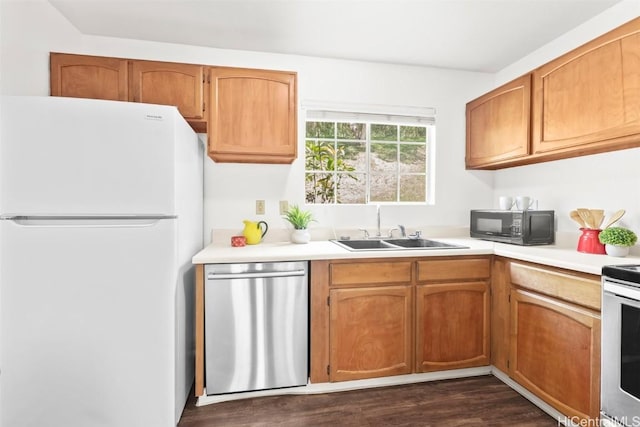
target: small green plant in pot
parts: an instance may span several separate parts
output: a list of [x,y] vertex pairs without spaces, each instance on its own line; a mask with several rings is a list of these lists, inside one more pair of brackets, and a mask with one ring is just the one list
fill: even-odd
[[294,243],[308,243],[310,240],[310,234],[307,229],[310,222],[314,221],[313,216],[311,212],[302,210],[298,205],[293,205],[286,213],[284,217],[295,228],[291,235],[291,241]]
[[628,255],[630,247],[636,244],[637,240],[637,235],[632,230],[622,227],[609,227],[600,232],[599,237],[600,242],[605,245],[606,253],[611,256],[623,257]]

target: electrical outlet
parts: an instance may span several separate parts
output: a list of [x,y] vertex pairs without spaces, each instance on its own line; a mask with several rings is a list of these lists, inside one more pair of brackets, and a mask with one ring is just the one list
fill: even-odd
[[289,205],[287,200],[281,200],[279,203],[280,216],[281,215],[286,215],[286,214],[289,209]]
[[256,200],[256,214],[260,215],[264,215],[265,213],[265,201],[263,200]]

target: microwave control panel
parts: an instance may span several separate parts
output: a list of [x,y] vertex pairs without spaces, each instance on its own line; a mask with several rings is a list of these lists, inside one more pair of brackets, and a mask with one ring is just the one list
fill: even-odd
[[511,231],[511,235],[515,237],[520,236],[522,233],[522,214],[516,213],[514,213],[512,219]]

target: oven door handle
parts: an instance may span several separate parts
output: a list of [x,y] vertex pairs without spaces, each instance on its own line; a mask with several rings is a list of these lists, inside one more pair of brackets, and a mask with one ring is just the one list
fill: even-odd
[[635,289],[631,289],[628,287],[619,285],[611,282],[605,281],[603,284],[603,292],[610,295],[614,296],[623,297],[640,304],[640,290]]

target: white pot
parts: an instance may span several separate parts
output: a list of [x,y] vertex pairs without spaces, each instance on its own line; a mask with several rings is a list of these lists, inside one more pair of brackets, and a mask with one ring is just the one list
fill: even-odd
[[309,229],[296,229],[292,231],[290,238],[291,238],[291,242],[299,244],[305,244],[309,242],[311,238],[311,236],[308,230]]
[[617,257],[626,257],[629,253],[629,247],[627,246],[619,246],[607,244],[605,246],[605,250],[607,254],[607,255]]

